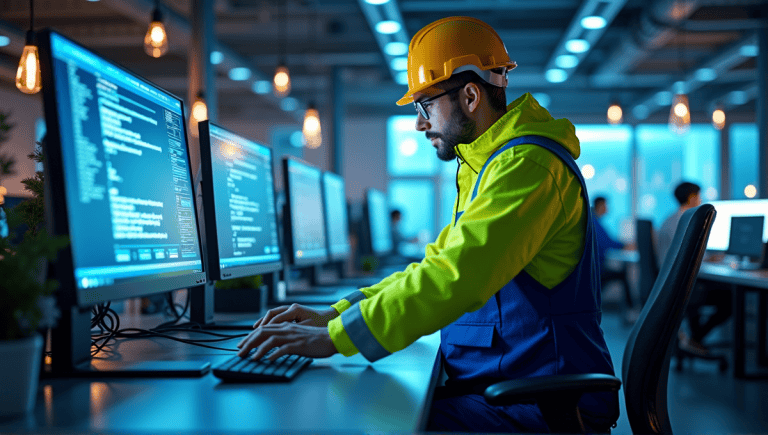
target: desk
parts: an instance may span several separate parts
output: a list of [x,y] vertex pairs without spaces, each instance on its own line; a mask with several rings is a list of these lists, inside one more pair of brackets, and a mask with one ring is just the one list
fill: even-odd
[[747,292],[758,292],[759,296],[757,337],[758,343],[758,364],[762,366],[768,365],[768,354],[766,350],[766,322],[768,315],[768,270],[737,270],[727,265],[708,263],[702,263],[697,279],[729,285],[733,296],[733,307],[734,325],[733,329],[734,353],[734,377],[741,378],[768,378],[768,374],[751,374],[746,372],[746,368],[745,297]]
[[[766,330],[766,323],[768,316],[768,270],[737,270],[727,265],[715,263],[702,262],[698,276],[699,280],[708,281],[720,284],[727,284],[732,291],[733,297],[733,343],[734,356],[733,361],[734,368],[733,375],[737,378],[754,378],[763,379],[768,378],[768,374],[747,373],[746,369],[745,296],[747,292],[759,292],[758,321],[758,364],[762,366],[768,365],[768,352],[766,348],[768,337]],[[640,261],[637,251],[623,251],[609,250],[606,254],[606,258],[623,263],[636,263]]]
[[[0,422],[0,433],[40,432],[92,433],[97,431],[157,433],[161,431],[202,433],[243,431],[254,432],[327,432],[420,431],[425,427],[432,392],[439,376],[439,368],[435,364],[440,339],[439,332],[420,339],[407,348],[371,364],[360,355],[345,357],[339,354],[327,359],[317,359],[290,383],[270,384],[249,384],[223,383],[210,373],[201,378],[181,379],[43,379],[41,383],[34,412],[15,420]],[[122,340],[115,349],[124,361],[147,359],[205,360],[215,364],[227,358],[231,353],[192,346],[165,339]],[[234,347],[238,341],[233,339],[217,344],[221,347]]]

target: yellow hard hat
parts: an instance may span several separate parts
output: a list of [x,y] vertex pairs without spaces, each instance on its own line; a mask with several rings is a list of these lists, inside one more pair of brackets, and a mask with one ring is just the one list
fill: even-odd
[[[434,22],[426,26],[414,35],[409,46],[407,69],[409,90],[396,104],[403,105],[413,102],[413,95],[449,78],[453,74],[465,71],[474,71],[485,81],[495,86],[507,87],[506,73],[518,65],[509,59],[509,55],[501,39],[491,26],[477,19],[469,17],[449,17]],[[495,73],[490,70],[505,67],[504,74]]]

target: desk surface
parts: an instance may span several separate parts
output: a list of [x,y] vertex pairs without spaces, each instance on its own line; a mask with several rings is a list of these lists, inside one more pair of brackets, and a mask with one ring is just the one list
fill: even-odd
[[[371,364],[360,355],[345,357],[339,354],[327,359],[317,359],[290,383],[268,384],[223,383],[210,373],[201,378],[181,379],[64,379],[42,380],[34,412],[25,417],[0,423],[0,432],[37,432],[54,431],[79,432],[106,431],[145,432],[278,431],[347,432],[380,431],[418,431],[438,374],[432,372],[441,336],[437,333],[422,338],[407,348]],[[124,361],[147,359],[204,360],[215,364],[229,357],[232,353],[191,346],[164,339],[123,340],[114,349]],[[217,345],[234,348],[238,340],[229,340]]]
[[759,270],[744,270],[736,269],[728,265],[711,263],[702,263],[698,277],[702,279],[752,287],[753,288],[768,289],[768,270],[763,269]]

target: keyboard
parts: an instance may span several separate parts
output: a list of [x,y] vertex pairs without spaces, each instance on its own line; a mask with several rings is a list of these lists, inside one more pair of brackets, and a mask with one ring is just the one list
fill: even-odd
[[213,368],[213,375],[225,381],[251,382],[287,382],[292,380],[301,371],[312,362],[311,358],[295,355],[283,355],[274,361],[270,361],[266,358],[273,353],[277,348],[273,348],[263,357],[257,361],[249,358],[257,351],[253,349],[246,358],[242,358],[236,355],[217,366]]

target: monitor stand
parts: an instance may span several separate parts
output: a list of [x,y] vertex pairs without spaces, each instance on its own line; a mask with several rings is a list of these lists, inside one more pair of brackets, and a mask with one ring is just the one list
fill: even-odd
[[[255,322],[262,314],[265,309],[268,302],[269,289],[274,289],[277,282],[277,272],[268,273],[262,274],[262,289],[253,289],[253,292],[258,294],[258,304],[259,308],[253,311],[254,317],[248,320],[236,321],[214,321],[215,305],[215,293],[214,282],[210,281],[203,285],[190,288],[191,295],[190,306],[190,322],[183,326],[197,325],[206,330],[252,330]],[[227,301],[227,303],[232,303],[236,301]],[[219,298],[220,302],[224,299]]]

